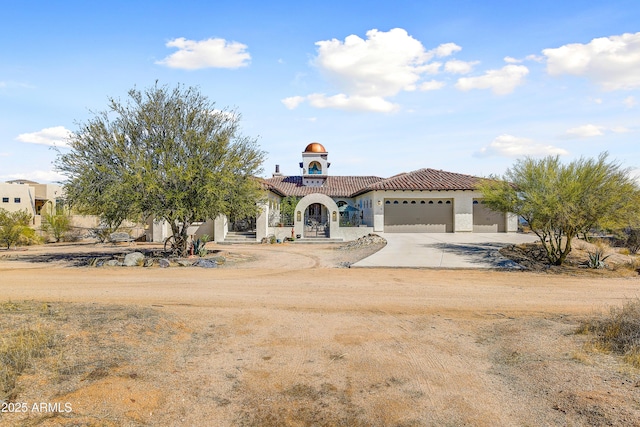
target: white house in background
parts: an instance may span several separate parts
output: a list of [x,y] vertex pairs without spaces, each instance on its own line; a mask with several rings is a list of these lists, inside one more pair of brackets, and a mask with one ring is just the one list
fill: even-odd
[[[517,218],[516,214],[495,212],[487,208],[483,203],[481,194],[476,188],[479,177],[431,169],[422,169],[385,178],[374,176],[330,176],[329,171],[328,151],[320,143],[312,142],[302,151],[301,176],[285,176],[281,174],[278,165],[272,177],[262,181],[267,194],[267,200],[261,207],[261,213],[255,221],[255,228],[242,236],[251,240],[259,241],[263,238],[272,235],[279,239],[290,237],[309,239],[325,238],[341,241],[352,240],[373,232],[398,233],[488,233],[517,231]],[[218,243],[238,238],[234,232],[230,234],[227,217],[221,216],[214,221],[214,238]],[[295,197],[297,202],[292,216],[284,217],[281,211],[282,202]]]
[[38,218],[45,203],[50,202],[55,206],[61,205],[64,195],[62,186],[55,184],[41,184],[29,180],[19,179],[0,183],[0,207],[10,212],[26,209],[34,218],[34,226]]

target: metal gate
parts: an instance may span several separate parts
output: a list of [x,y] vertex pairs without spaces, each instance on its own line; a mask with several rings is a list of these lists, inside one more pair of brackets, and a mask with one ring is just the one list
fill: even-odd
[[305,217],[304,238],[324,238],[329,236],[328,212],[325,206],[319,203],[310,204],[305,211]]

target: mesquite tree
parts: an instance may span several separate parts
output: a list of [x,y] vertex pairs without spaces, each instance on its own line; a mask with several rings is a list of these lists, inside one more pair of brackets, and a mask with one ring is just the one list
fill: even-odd
[[513,212],[526,220],[532,231],[540,238],[550,264],[561,265],[571,251],[572,238],[585,234],[594,228],[611,229],[621,228],[637,221],[640,217],[640,190],[637,183],[631,176],[628,170],[621,167],[617,162],[607,162],[608,153],[603,153],[596,159],[581,158],[567,164],[562,164],[557,156],[551,156],[541,159],[527,158],[520,160],[499,179],[485,180],[479,186],[486,204],[496,211]]
[[131,89],[126,103],[110,97],[107,109],[80,125],[69,141],[70,151],[58,156],[56,167],[69,178],[64,184],[68,201],[76,211],[99,215],[112,227],[125,219],[138,220],[147,218],[164,219],[170,225],[177,251],[183,256],[187,250],[187,229],[192,223],[239,211],[246,215],[257,214],[257,202],[263,197],[259,182],[255,177],[261,170],[264,154],[258,147],[256,140],[239,134],[239,116],[236,112],[215,110],[213,103],[195,88],[171,88],[156,85],[143,91]]

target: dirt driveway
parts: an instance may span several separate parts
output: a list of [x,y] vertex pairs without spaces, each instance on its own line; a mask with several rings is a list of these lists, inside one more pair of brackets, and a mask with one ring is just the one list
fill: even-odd
[[[93,345],[86,364],[75,377],[48,376],[31,370],[24,378],[16,400],[69,402],[73,412],[53,414],[0,414],[0,425],[82,425],[401,426],[640,425],[640,374],[613,356],[587,352],[582,348],[587,337],[573,333],[580,319],[640,295],[640,280],[573,277],[529,273],[467,270],[371,269],[334,268],[353,256],[327,245],[256,245],[219,248],[238,261],[220,269],[175,268],[71,267],[60,261],[39,262],[5,258],[0,261],[0,301],[42,301],[67,338]],[[71,330],[73,307],[81,307],[85,316],[101,312],[99,320],[78,322],[77,330]],[[110,350],[117,347],[119,356],[113,363],[104,363]],[[113,325],[109,332],[92,333],[92,328],[103,328]],[[127,316],[105,316],[110,308]],[[42,314],[35,314],[33,323],[46,321]]]

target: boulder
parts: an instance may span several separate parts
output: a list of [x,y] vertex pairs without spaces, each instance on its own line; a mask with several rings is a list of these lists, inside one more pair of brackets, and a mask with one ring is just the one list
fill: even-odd
[[193,264],[193,266],[195,266],[203,268],[216,268],[218,263],[214,260],[210,259],[200,259]]
[[161,268],[167,268],[170,266],[170,262],[169,260],[165,258],[162,258],[158,260],[158,263]]
[[105,262],[104,265],[109,266],[121,266],[124,265],[117,260],[113,259]]
[[143,254],[139,252],[134,252],[126,255],[124,259],[123,265],[128,267],[135,266],[139,265],[139,263],[143,262],[144,258],[145,258],[144,254]]
[[177,260],[176,263],[180,266],[185,267],[189,267],[193,265],[193,261],[187,260]]

